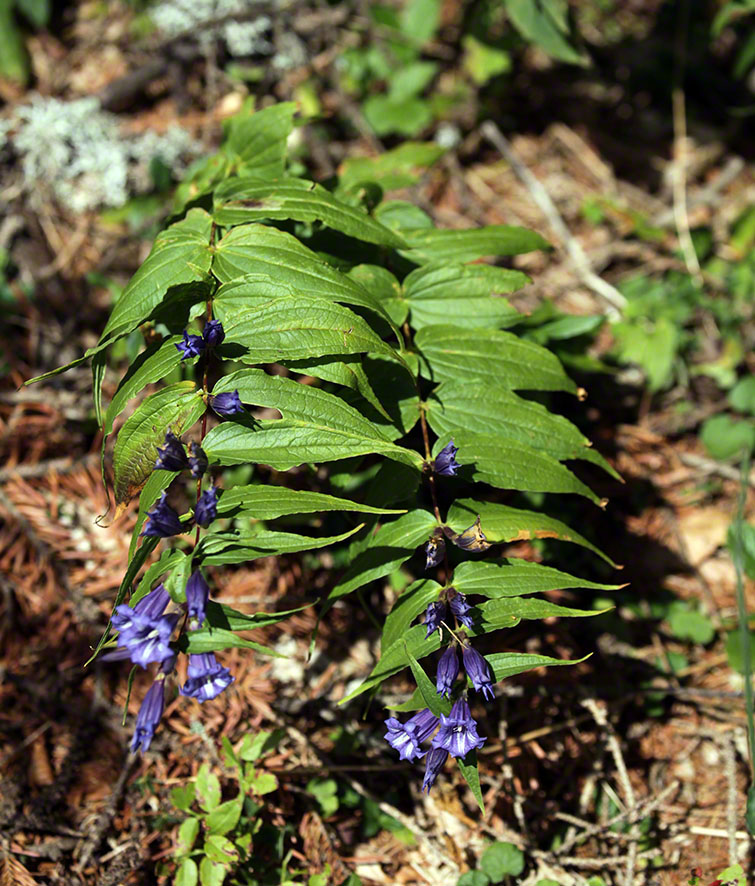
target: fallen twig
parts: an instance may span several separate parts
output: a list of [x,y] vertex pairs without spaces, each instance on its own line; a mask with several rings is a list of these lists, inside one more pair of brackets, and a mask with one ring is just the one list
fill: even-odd
[[490,141],[508,162],[517,176],[529,191],[533,199],[545,216],[553,230],[561,241],[573,264],[578,277],[582,283],[601,297],[607,304],[605,313],[611,320],[620,317],[627,304],[625,297],[613,286],[595,274],[583,249],[568,229],[545,188],[516,154],[508,141],[492,121],[485,121],[480,128],[482,135]]

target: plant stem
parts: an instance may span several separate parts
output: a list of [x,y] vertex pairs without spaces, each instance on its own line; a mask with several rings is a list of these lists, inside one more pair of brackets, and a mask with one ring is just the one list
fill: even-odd
[[[420,402],[419,412],[425,451],[425,459],[429,464],[431,461],[431,454],[428,431],[424,408],[424,404]],[[443,525],[437,501],[437,497],[435,483],[435,476],[432,470],[427,475],[430,490],[431,494],[434,512],[437,521],[440,526]]]
[[736,575],[736,594],[745,686],[744,687],[751,779],[755,776],[755,720],[753,712],[753,698],[750,635],[747,614],[744,588],[743,563],[743,535],[742,531],[746,498],[747,494],[750,462],[750,454],[747,450],[742,461],[740,486],[734,536],[734,563]]
[[[206,435],[208,408],[207,404],[208,388],[208,378],[209,356],[206,349],[202,356],[203,366],[203,373],[202,390],[205,403],[205,410],[202,417],[200,440],[200,447],[203,442]],[[196,488],[196,504],[198,505],[201,495],[202,476],[197,479]],[[212,302],[209,298],[206,304],[206,323],[212,319]],[[200,526],[197,524],[195,538],[195,547],[199,543],[200,531]]]

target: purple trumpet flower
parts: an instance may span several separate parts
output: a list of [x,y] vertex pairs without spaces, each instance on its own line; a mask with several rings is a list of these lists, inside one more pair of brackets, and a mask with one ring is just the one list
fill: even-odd
[[205,343],[201,335],[191,334],[184,330],[183,335],[184,342],[176,343],[176,347],[182,354],[181,361],[199,356],[205,348]]
[[433,739],[431,747],[446,749],[453,757],[464,758],[471,750],[481,747],[487,739],[478,735],[476,721],[472,718],[468,704],[464,698],[460,698],[454,703],[449,716],[441,715],[441,724],[440,729]]
[[197,524],[202,527],[206,527],[216,519],[217,513],[217,503],[218,491],[217,487],[212,486],[201,495],[197,503],[194,516]]
[[459,622],[468,628],[473,628],[473,623],[472,616],[468,614],[471,609],[464,594],[457,592],[449,595],[448,604],[452,613]]
[[222,323],[218,320],[213,319],[208,321],[205,325],[203,331],[203,339],[204,345],[207,349],[211,349],[220,345],[225,337],[225,333],[223,329]]
[[220,416],[226,418],[245,411],[241,402],[238,390],[230,392],[220,393],[210,398],[210,407]]
[[158,503],[148,512],[146,523],[141,535],[164,538],[182,533],[185,529],[175,510],[166,503],[167,493],[163,493]]
[[180,471],[190,466],[183,445],[178,437],[168,430],[165,436],[165,440],[164,445],[158,448],[158,456],[155,463],[155,469],[162,469],[172,471]]
[[195,570],[188,580],[185,591],[189,617],[192,622],[196,622],[196,627],[201,627],[205,619],[206,609],[209,598],[210,589],[200,570]]
[[475,689],[482,692],[487,699],[494,699],[494,692],[492,686],[492,673],[489,664],[485,659],[477,650],[470,646],[463,646],[462,651],[463,663],[467,674],[470,678]]
[[182,695],[195,698],[201,703],[215,698],[227,688],[235,679],[231,674],[229,670],[218,663],[214,653],[204,653],[200,654],[190,654],[189,659],[188,674],[186,682],[179,690]]
[[449,443],[444,447],[436,457],[434,461],[434,470],[436,474],[446,476],[455,476],[460,466],[455,457],[458,450],[454,443],[452,438]]
[[208,468],[208,459],[205,452],[198,444],[191,442],[188,445],[188,463],[192,476],[196,479],[200,479],[206,472]]
[[434,783],[437,776],[448,758],[448,751],[442,748],[431,748],[426,757],[426,768],[421,791],[429,793],[430,789]]
[[426,639],[437,629],[440,629],[440,624],[446,616],[446,604],[439,600],[429,604],[425,612],[425,624],[427,628]]
[[124,604],[117,606],[111,618],[111,623],[114,629],[120,632],[122,638],[128,633],[136,631],[151,623],[162,615],[170,599],[169,595],[162,584],[159,584],[136,603],[134,607]]
[[134,752],[140,748],[145,752],[149,747],[164,710],[164,674],[159,674],[146,694],[140,707],[137,717],[135,730],[130,750]]
[[144,619],[121,632],[118,638],[119,648],[102,656],[103,660],[119,660],[128,659],[144,668],[154,662],[163,663],[175,655],[170,645],[170,639],[179,617],[179,613],[172,613],[158,618]]
[[397,718],[389,717],[385,722],[387,729],[384,737],[393,748],[398,751],[400,759],[412,761],[425,755],[420,746],[437,728],[439,721],[429,709],[423,709],[409,719],[406,723],[402,724]]
[[453,645],[449,645],[439,660],[436,676],[436,690],[439,695],[448,697],[459,672],[459,662],[456,650]]

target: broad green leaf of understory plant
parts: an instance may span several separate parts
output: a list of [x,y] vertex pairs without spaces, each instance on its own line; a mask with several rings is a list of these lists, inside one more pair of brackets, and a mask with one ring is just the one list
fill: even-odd
[[[103,449],[107,436],[111,433],[115,418],[122,412],[128,401],[140,393],[146,386],[163,378],[181,363],[182,356],[175,344],[183,339],[177,335],[170,337],[162,342],[151,345],[135,359],[119,384],[115,394],[105,413],[103,424]],[[187,361],[191,366],[196,362],[196,358],[192,358]]]
[[245,175],[255,175],[266,181],[280,177],[284,172],[288,138],[293,128],[293,118],[296,108],[295,103],[282,103],[257,111],[252,115],[242,114],[230,121],[228,138],[217,153],[192,165],[187,176],[177,189],[174,199],[174,211],[179,212],[189,203],[209,193],[213,186],[224,180],[235,171]]
[[507,876],[517,877],[521,875],[525,866],[524,853],[512,843],[504,842],[495,842],[485,850],[480,860],[480,867],[490,879],[493,884],[502,883]]
[[390,322],[384,308],[359,282],[329,265],[292,235],[267,225],[245,224],[233,228],[220,240],[215,249],[212,266],[213,274],[223,283],[235,282],[244,277],[262,276],[270,279],[290,293],[300,292],[309,296],[367,308]]
[[452,322],[459,326],[501,328],[517,322],[521,315],[505,299],[495,296],[515,291],[530,282],[530,278],[521,272],[482,264],[456,264],[438,263],[423,266],[410,273],[403,282],[404,294],[410,305],[412,327],[417,330],[429,325],[445,324]]
[[444,382],[432,392],[425,405],[426,415],[431,428],[442,438],[453,436],[462,431],[493,435],[512,444],[522,444],[559,460],[578,459],[589,461],[599,466],[618,479],[617,473],[600,454],[591,448],[586,437],[568,420],[547,410],[544,406],[496,386],[490,387],[462,380]]
[[203,209],[191,209],[184,219],[175,223],[159,234],[149,255],[136,273],[131,279],[115,305],[98,344],[99,349],[131,331],[150,316],[172,287],[183,284],[207,281],[212,259],[210,244],[212,219]]
[[200,394],[193,381],[183,381],[167,387],[147,398],[128,419],[119,432],[113,452],[114,486],[116,501],[119,505],[125,504],[139,492],[153,471],[158,447],[164,442],[166,431],[170,429],[177,436],[196,422],[206,408]]
[[279,177],[285,172],[286,142],[293,129],[293,119],[297,105],[293,102],[284,102],[258,111],[247,117],[239,117],[232,121],[229,130],[229,136],[224,148],[230,156],[234,158],[234,164],[245,174],[252,173],[265,181]]
[[404,248],[401,253],[411,260],[423,264],[437,261],[450,262],[467,262],[490,256],[494,257],[515,255],[542,249],[549,249],[550,245],[541,236],[530,230],[513,226],[497,225],[480,228],[458,230],[432,229],[420,229],[412,231],[404,231],[404,236],[409,245],[408,249]]
[[541,667],[566,666],[578,664],[585,660],[589,655],[577,660],[562,660],[542,655],[523,653],[495,653],[485,656],[493,671],[496,682]]
[[235,632],[216,627],[211,629],[207,626],[181,635],[178,645],[180,651],[187,654],[199,654],[224,650],[234,648],[242,648],[252,650],[260,654],[272,657],[281,658],[285,657],[273,649],[253,641],[242,638]]
[[514,334],[498,330],[478,329],[464,329],[451,325],[424,326],[415,336],[415,345],[422,358],[421,369],[423,375],[436,382],[448,381],[452,382],[477,380],[487,388],[515,390],[556,390],[577,393],[577,387],[566,374],[557,357],[545,348],[519,338]]
[[221,349],[221,355],[253,364],[269,363],[341,354],[371,353],[382,354],[394,359],[400,359],[396,351],[376,334],[364,319],[342,305],[299,294],[256,295],[262,282],[248,279],[226,284],[218,290],[214,303],[217,317],[223,324],[228,339]]
[[215,190],[215,220],[224,227],[263,219],[278,220],[292,219],[304,222],[319,221],[332,229],[357,239],[383,246],[402,248],[406,245],[402,238],[380,224],[361,210],[340,201],[320,185],[300,179],[291,178],[270,183],[256,178],[229,179]]
[[158,235],[148,257],[131,279],[115,305],[98,344],[70,363],[27,382],[29,384],[61,373],[93,357],[94,395],[95,412],[98,423],[102,425],[101,389],[105,368],[102,352],[118,339],[132,331],[149,318],[152,313],[173,296],[183,301],[202,301],[209,291],[209,271],[211,260],[210,242],[212,223],[210,216],[201,209],[194,209],[187,214],[186,218],[172,225]]
[[517,558],[511,558],[496,562],[463,562],[454,569],[453,585],[458,591],[467,594],[475,594],[491,598],[512,597],[558,589],[579,588],[598,590],[617,590],[624,586],[603,584],[587,581],[551,567]]
[[600,500],[591,489],[576,478],[571,472],[552,457],[522,443],[513,443],[492,435],[462,430],[455,433],[454,440],[458,448],[457,459],[462,466],[460,474],[465,475],[464,466],[469,465],[472,479],[478,482],[485,482],[498,488],[537,492],[574,493],[585,496],[598,505]]
[[263,557],[321,548],[347,539],[361,528],[361,525],[335,536],[319,538],[272,530],[260,530],[249,532],[216,532],[203,538],[196,549],[195,559],[205,565],[216,565],[246,562]]
[[427,42],[434,35],[440,20],[441,4],[440,0],[411,0],[402,8],[399,19],[401,30],[409,39],[415,42],[420,46]]
[[285,361],[284,365],[296,372],[341,385],[357,392],[381,415],[387,420],[392,420],[377,396],[365,371],[362,355],[342,355],[342,360],[332,356],[327,356],[311,360],[291,361]]
[[249,516],[259,520],[269,520],[286,515],[333,511],[347,511],[374,514],[403,514],[404,510],[378,508],[325,494],[303,490],[296,490],[265,484],[237,486],[223,492],[218,502],[217,510],[219,515]]
[[221,379],[213,393],[238,389],[243,403],[277,408],[284,415],[282,420],[227,421],[210,431],[204,441],[204,448],[210,458],[224,464],[238,464],[250,461],[269,465],[282,471],[302,463],[328,461],[370,453],[378,453],[418,469],[422,466],[422,458],[414,451],[397,446],[385,439],[372,423],[336,396],[278,376],[270,376],[261,370],[251,369],[239,371]]

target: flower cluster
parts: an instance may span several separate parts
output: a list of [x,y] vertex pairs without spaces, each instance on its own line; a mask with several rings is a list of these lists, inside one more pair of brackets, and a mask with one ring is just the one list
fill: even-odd
[[[463,757],[472,750],[481,747],[486,739],[478,735],[476,722],[471,714],[463,689],[456,699],[449,714],[436,717],[427,708],[419,712],[403,724],[393,716],[386,720],[387,731],[384,737],[393,748],[399,751],[400,758],[411,761],[427,756],[423,790],[429,791],[448,756]],[[452,638],[439,658],[436,674],[436,693],[442,697],[451,698],[461,667],[457,647],[461,646],[461,658],[465,672],[475,690],[481,692],[487,700],[493,698],[493,673],[488,663],[459,630],[459,626],[473,628],[471,609],[465,595],[450,587],[443,592],[441,598],[430,603],[425,611],[426,639],[437,629],[442,635],[445,626]],[[422,751],[421,744],[433,734],[438,726],[440,727],[432,740],[430,750]],[[454,620],[454,630],[445,622],[451,615]]]
[[[112,616],[111,624],[118,632],[118,649],[103,656],[107,661],[128,659],[145,669],[149,663],[159,663],[159,670],[155,680],[145,696],[138,714],[131,750],[148,749],[164,710],[165,679],[175,668],[178,653],[171,639],[180,617],[180,612],[164,614],[171,597],[161,583],[133,606],[119,605]],[[229,671],[218,663],[213,653],[189,654],[187,679],[179,690],[182,695],[195,698],[201,702],[215,698],[235,680]],[[205,621],[210,589],[201,572],[197,569],[189,578],[186,588],[186,609],[190,628],[197,631]]]
[[[385,721],[387,731],[384,737],[393,748],[399,751],[400,759],[411,761],[427,756],[426,767],[422,791],[429,791],[449,754],[460,759],[484,744],[486,737],[478,735],[476,722],[472,716],[466,698],[460,697],[453,705],[449,714],[437,717],[428,709],[423,709],[402,724],[398,719],[391,717]],[[434,733],[429,750],[423,750],[420,745]]]

